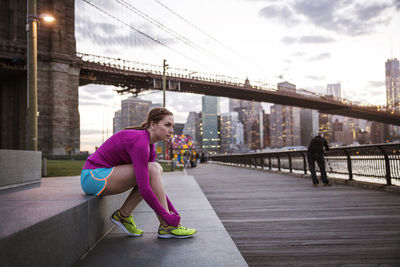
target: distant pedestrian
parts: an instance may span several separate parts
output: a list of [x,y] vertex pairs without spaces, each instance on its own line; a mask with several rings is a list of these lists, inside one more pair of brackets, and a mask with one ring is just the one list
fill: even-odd
[[206,158],[204,152],[202,152],[200,158],[200,163],[205,163],[206,162]]
[[326,186],[330,186],[331,184],[327,178],[325,166],[324,151],[324,146],[327,151],[329,151],[329,147],[327,142],[325,138],[323,137],[322,133],[318,133],[318,135],[313,138],[310,143],[308,149],[307,154],[307,158],[312,178],[313,184],[314,186],[318,186],[319,182],[316,175],[315,165],[315,161],[316,161],[319,167],[321,175],[321,179],[325,187]]
[[190,155],[190,162],[189,160],[190,166],[191,168],[196,167],[197,164],[196,155],[192,153]]
[[115,211],[110,218],[112,222],[130,236],[141,236],[143,231],[137,227],[131,213],[143,198],[155,212],[160,222],[158,233],[158,238],[184,238],[192,236],[196,233],[196,229],[186,228],[180,225],[181,216],[175,209],[166,194],[162,179],[162,166],[155,161],[156,153],[154,144],[159,141],[168,142],[174,130],[174,121],[173,114],[165,108],[154,108],[148,113],[146,121],[139,126],[129,127],[116,133],[103,143],[86,161],[81,174],[81,185],[84,192],[89,195],[102,196],[118,194],[131,190],[129,195],[119,210]]
[[184,152],[183,159],[184,163],[184,167],[185,169],[189,167],[189,162],[188,153],[186,152]]

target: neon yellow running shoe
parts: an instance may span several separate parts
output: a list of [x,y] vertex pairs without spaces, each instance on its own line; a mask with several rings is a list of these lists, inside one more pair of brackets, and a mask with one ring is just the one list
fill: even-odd
[[128,217],[124,217],[120,214],[119,210],[118,210],[114,212],[110,218],[111,222],[115,224],[117,226],[122,229],[122,231],[129,235],[130,236],[141,236],[143,233],[143,231],[137,227],[134,220],[133,221],[133,216],[131,215]]
[[160,225],[158,231],[158,238],[187,238],[192,237],[195,235],[196,231],[196,229],[192,228],[188,228],[181,226],[176,227],[172,226],[162,227],[164,226]]

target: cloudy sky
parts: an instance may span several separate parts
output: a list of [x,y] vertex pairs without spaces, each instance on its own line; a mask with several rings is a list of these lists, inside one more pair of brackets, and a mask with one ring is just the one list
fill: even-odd
[[[385,61],[389,58],[400,58],[400,0],[204,0],[200,1],[190,0],[183,1],[173,0],[75,0],[76,10],[75,34],[77,43],[77,51],[151,64],[161,65],[164,58],[171,67],[236,77],[266,82],[274,86],[277,82],[288,81],[301,88],[325,94],[327,83],[342,83],[342,97],[357,101],[375,104],[385,104]],[[128,96],[119,96],[112,86],[89,85],[79,88],[79,106],[81,118],[81,149],[91,151],[112,133],[112,119],[114,112],[120,108],[120,101]],[[188,111],[201,111],[201,95],[167,93],[167,105],[175,114],[175,122],[185,122]],[[156,92],[140,97],[155,102],[162,102],[162,93]],[[228,99],[221,98],[221,112],[228,111]]]

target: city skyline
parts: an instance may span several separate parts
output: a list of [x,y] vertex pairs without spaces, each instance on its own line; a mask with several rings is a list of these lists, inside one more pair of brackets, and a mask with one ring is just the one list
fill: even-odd
[[[386,104],[384,64],[388,58],[399,57],[400,39],[393,30],[400,27],[399,9],[400,5],[398,1],[357,1],[346,1],[347,5],[340,1],[321,1],[317,2],[297,1],[248,1],[218,2],[206,1],[199,7],[194,1],[168,1],[168,7],[184,17],[197,26],[250,60],[245,60],[227,49],[223,49],[214,41],[192,27],[184,23],[171,13],[154,2],[138,3],[131,3],[135,7],[146,12],[166,26],[184,36],[188,34],[191,41],[226,60],[231,59],[246,71],[233,70],[210,59],[205,56],[200,56],[158,28],[130,12],[122,12],[121,19],[131,25],[140,26],[143,31],[158,37],[170,46],[196,58],[201,64],[197,64],[153,43],[120,23],[95,10],[82,1],[76,1],[76,38],[78,51],[128,59],[148,63],[160,65],[165,57],[169,66],[205,71],[204,66],[209,67],[206,72],[242,77],[249,76],[250,81],[260,78],[275,86],[277,82],[287,81],[295,84],[300,88],[325,93],[327,84],[341,83],[343,97],[358,101],[379,104]],[[101,136],[102,128],[111,128],[112,114],[117,110],[119,101],[127,96],[117,96],[112,87],[89,85],[80,89],[81,147],[98,145]],[[184,122],[189,111],[199,111],[201,106],[201,95],[167,93],[167,106],[174,112],[176,122]],[[141,98],[161,102],[162,97],[159,92]],[[221,99],[221,112],[226,112],[228,99]],[[122,8],[115,4],[109,8],[110,13],[117,12]],[[110,7],[103,1],[95,1],[99,7]],[[202,16],[206,11],[210,19],[204,20]],[[263,105],[267,112],[269,105]],[[126,19],[128,13],[132,18]]]

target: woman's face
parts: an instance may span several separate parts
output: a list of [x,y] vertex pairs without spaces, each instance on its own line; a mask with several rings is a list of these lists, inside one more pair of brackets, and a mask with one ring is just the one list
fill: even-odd
[[154,133],[157,137],[160,140],[164,140],[162,141],[168,142],[171,136],[174,132],[174,117],[171,115],[167,115],[160,121],[156,124],[154,126]]

